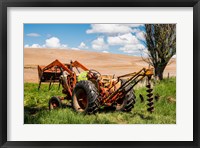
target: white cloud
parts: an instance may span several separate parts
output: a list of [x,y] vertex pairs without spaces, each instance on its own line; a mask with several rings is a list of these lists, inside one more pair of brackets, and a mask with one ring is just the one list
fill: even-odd
[[78,48],[73,47],[69,49],[76,50],[81,50]]
[[143,24],[124,24],[129,26],[132,27],[141,27],[145,25]]
[[28,48],[29,48],[29,45],[27,44],[23,47]]
[[92,48],[94,49],[101,50],[106,52],[109,46],[120,46],[118,50],[120,50],[125,53],[130,54],[141,54],[141,50],[145,51],[145,47],[146,48],[142,43],[142,41],[145,41],[145,33],[141,27],[144,27],[144,24],[91,24],[91,28],[87,30],[86,29],[86,33],[91,34],[91,33],[102,34],[102,36],[106,37],[106,41],[107,43],[104,42],[104,38],[99,38],[92,42]]
[[33,44],[29,46],[27,43],[24,47],[27,48],[55,48],[64,49],[68,48],[67,44],[61,44],[59,38],[55,37],[50,37],[52,38],[46,39],[45,44],[41,45],[37,44]]
[[43,47],[38,44],[33,44],[30,46],[27,44],[23,47],[28,48],[41,48]]
[[104,51],[101,52],[103,53],[109,53],[109,52],[104,50]]
[[134,28],[137,27],[143,26],[143,24],[92,24],[91,27],[92,28],[88,30],[85,32],[89,34],[94,33],[110,34],[125,34],[129,33],[134,32]]
[[128,26],[117,24],[92,24],[91,27],[93,27],[85,32],[89,34],[92,33],[97,33],[112,34],[117,34],[122,33],[122,34],[131,32],[131,28]]
[[40,48],[42,47],[38,44],[34,44],[30,47],[33,48]]
[[62,45],[58,48],[63,49],[69,48],[68,47],[68,45],[64,44],[60,44]]
[[108,49],[108,45],[104,42],[104,38],[102,37],[98,37],[96,40],[92,41],[92,48],[96,50],[103,50]]
[[83,49],[88,49],[88,48],[84,42],[81,42],[79,46],[78,47],[78,48]]
[[[137,55],[142,55],[140,54],[144,52],[145,53],[146,49],[144,45],[140,44],[137,44],[133,45],[130,44],[126,45],[118,49],[126,53],[129,53]],[[141,52],[142,50],[143,52]]]
[[65,44],[61,44],[60,42],[60,39],[56,37],[52,37],[48,39],[46,39],[44,47],[49,48],[58,48],[63,49],[69,47]]
[[33,37],[37,37],[42,36],[40,34],[36,33],[30,33],[25,35],[28,35],[26,36]]
[[135,34],[141,31],[139,28],[134,28],[132,31],[132,33],[136,33]]
[[46,47],[49,48],[59,48],[61,46],[60,41],[57,37],[52,37],[48,39],[46,39],[45,44]]
[[145,33],[142,31],[136,33],[136,37],[140,40],[145,41]]
[[124,45],[131,44],[135,44],[139,43],[138,39],[133,35],[130,33],[122,35],[112,37],[108,37],[108,39],[107,40],[109,45]]

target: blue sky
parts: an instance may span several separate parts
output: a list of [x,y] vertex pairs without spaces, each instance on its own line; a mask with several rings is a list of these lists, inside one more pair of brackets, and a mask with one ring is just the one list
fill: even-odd
[[145,39],[144,40],[145,29],[143,24],[24,24],[24,47],[31,48],[56,48],[60,49],[87,50],[97,52],[112,53],[132,55],[140,56],[142,52],[140,51],[146,51],[146,47],[144,43]]

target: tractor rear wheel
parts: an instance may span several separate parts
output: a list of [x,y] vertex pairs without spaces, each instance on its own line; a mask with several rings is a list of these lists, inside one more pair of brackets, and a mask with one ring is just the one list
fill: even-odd
[[[117,100],[116,103],[116,111],[120,111],[129,112],[133,109],[131,108],[134,108],[135,100],[136,97],[134,93],[134,89],[132,88],[124,97]],[[124,82],[125,84],[125,80],[122,79],[121,81],[123,86]],[[125,88],[125,91],[131,88],[129,87]]]
[[51,110],[61,108],[62,105],[60,99],[57,97],[53,96],[49,101],[49,110]]
[[73,92],[72,99],[72,106],[74,110],[78,112],[82,112],[86,114],[93,114],[97,112],[98,111],[100,102],[99,101],[99,93],[96,87],[91,81],[87,80],[83,80],[83,81],[78,82],[75,87]]

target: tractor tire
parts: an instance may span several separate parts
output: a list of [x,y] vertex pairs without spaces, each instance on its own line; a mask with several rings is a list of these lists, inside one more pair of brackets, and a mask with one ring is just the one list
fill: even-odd
[[85,114],[95,114],[99,109],[100,102],[99,101],[99,93],[95,85],[95,84],[88,80],[83,80],[79,82],[78,82],[75,87],[73,91],[72,98],[72,105],[73,109],[77,112],[81,112]]
[[[115,109],[116,107],[116,111],[120,111],[129,112],[133,109],[131,108],[134,108],[135,100],[136,97],[134,93],[134,89],[132,88],[124,97],[116,101],[116,104],[117,102]],[[122,85],[125,83],[125,80],[122,79],[121,81]],[[125,91],[129,89],[131,87],[127,87],[126,89],[125,87]]]
[[57,97],[53,96],[49,101],[49,110],[57,109],[62,107],[62,105],[60,99]]

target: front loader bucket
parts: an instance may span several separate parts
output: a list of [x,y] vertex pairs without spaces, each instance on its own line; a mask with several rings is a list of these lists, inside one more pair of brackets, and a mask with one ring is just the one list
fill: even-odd
[[[77,68],[76,69],[80,74],[80,72],[78,68],[83,69],[81,70],[86,71],[90,70],[83,65],[77,61],[72,62],[72,61],[68,64],[61,63],[60,61],[56,59],[56,60],[51,63],[50,64],[46,66],[42,66],[38,65],[38,70],[39,82],[38,91],[40,88],[40,86],[42,82],[50,82],[49,88],[49,90],[51,86],[51,82],[59,82],[60,78],[60,77],[65,70],[70,77],[74,77],[74,74],[76,74],[73,70],[73,68]],[[59,87],[60,85],[60,83],[59,83]]]
[[59,79],[62,73],[60,69],[61,68],[58,68],[55,66],[51,68],[46,70],[45,69],[44,70],[45,66],[39,66],[38,64],[38,70],[39,84],[38,89],[39,91],[42,82],[49,82],[49,90],[51,87],[51,83],[54,82],[59,82]]

